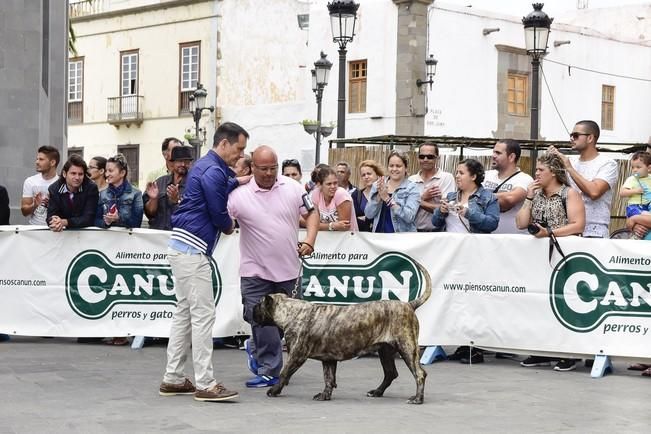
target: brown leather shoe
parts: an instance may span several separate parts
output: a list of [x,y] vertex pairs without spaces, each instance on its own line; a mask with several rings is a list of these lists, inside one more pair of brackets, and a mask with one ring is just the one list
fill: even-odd
[[198,401],[208,401],[212,402],[228,400],[238,398],[238,392],[227,390],[221,383],[217,383],[216,385],[209,389],[201,390],[197,390],[194,394],[194,399]]
[[195,394],[196,389],[190,380],[186,378],[183,384],[173,384],[162,382],[159,389],[159,395],[163,396],[186,395]]

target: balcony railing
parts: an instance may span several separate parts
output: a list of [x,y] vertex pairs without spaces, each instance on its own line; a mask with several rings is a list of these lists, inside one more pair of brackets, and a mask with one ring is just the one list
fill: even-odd
[[97,14],[105,11],[105,7],[104,0],[71,0],[69,3],[69,18],[75,18],[90,15]]
[[141,125],[143,118],[143,96],[134,95],[108,98],[107,122],[115,126],[126,125],[127,127],[131,124]]
[[190,105],[189,100],[189,96],[193,94],[194,90],[190,90],[186,91],[181,91],[180,96],[179,116],[180,115],[190,115],[189,111]]
[[75,101],[73,102],[68,102],[68,124],[78,124],[83,122],[83,101]]

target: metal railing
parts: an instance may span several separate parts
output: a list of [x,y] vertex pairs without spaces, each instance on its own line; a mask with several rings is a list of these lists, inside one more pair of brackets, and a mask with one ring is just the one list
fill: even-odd
[[69,5],[69,17],[74,18],[96,14],[104,11],[104,0],[70,0]]
[[126,96],[107,98],[108,105],[107,112],[107,121],[112,124],[142,123],[143,119],[143,101],[144,97],[139,95],[130,95]]
[[67,115],[68,119],[68,123],[73,124],[83,123],[83,102],[81,101],[68,102],[68,110]]

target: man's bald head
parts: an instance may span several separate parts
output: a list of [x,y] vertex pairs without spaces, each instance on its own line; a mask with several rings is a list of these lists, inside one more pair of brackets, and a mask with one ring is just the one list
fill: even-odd
[[267,165],[273,162],[273,164],[277,164],[277,156],[274,150],[270,147],[266,145],[261,145],[253,151],[252,156],[252,160],[253,164],[263,165]]
[[278,169],[278,161],[276,153],[270,146],[262,145],[255,150],[252,154],[252,170],[256,184],[263,189],[271,189],[276,181]]

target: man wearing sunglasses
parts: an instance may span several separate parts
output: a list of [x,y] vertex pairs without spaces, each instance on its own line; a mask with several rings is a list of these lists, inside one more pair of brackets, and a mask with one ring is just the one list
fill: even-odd
[[418,173],[409,177],[409,181],[417,184],[420,190],[420,206],[416,216],[416,223],[417,231],[422,232],[429,232],[433,231],[432,218],[433,212],[440,204],[441,197],[447,197],[448,192],[454,192],[456,189],[454,178],[452,174],[439,170],[438,164],[439,160],[439,150],[437,145],[433,143],[423,143],[419,149],[418,158],[420,169]]
[[[612,192],[618,177],[618,167],[615,161],[599,153],[596,146],[600,133],[600,129],[596,122],[589,120],[583,120],[576,123],[570,136],[570,140],[573,150],[578,151],[580,155],[566,156],[553,146],[548,147],[548,152],[557,154],[562,160],[568,175],[571,186],[580,192],[585,205],[585,228],[582,236],[588,238],[607,238],[609,234],[610,215],[612,200]],[[575,369],[576,360],[570,359],[561,359],[553,369],[560,371],[570,371]]]
[[578,122],[574,127],[570,137],[572,148],[580,154],[568,157],[551,145],[547,151],[560,156],[570,177],[570,185],[581,193],[585,204],[586,218],[586,224],[583,236],[594,238],[607,238],[609,234],[608,230],[612,200],[612,192],[618,177],[618,167],[614,160],[599,153],[596,146],[600,133],[599,127],[594,121],[584,120]]

